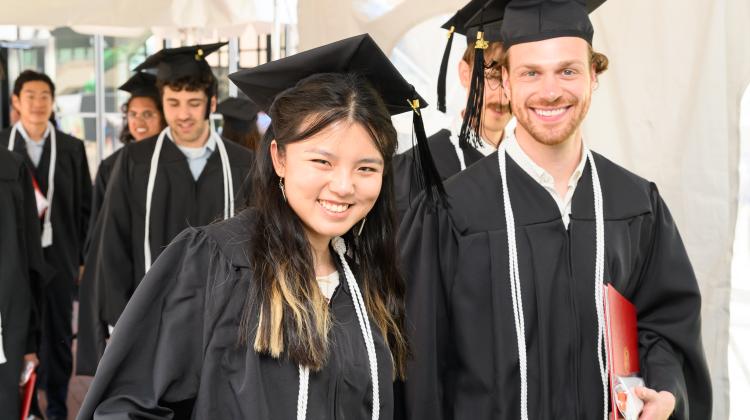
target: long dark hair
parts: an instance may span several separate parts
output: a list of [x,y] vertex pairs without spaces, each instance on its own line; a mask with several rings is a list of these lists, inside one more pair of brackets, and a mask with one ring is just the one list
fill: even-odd
[[385,166],[381,191],[359,237],[352,232],[360,228],[359,223],[343,235],[354,262],[367,309],[388,343],[393,358],[395,375],[403,377],[408,348],[404,333],[404,283],[398,271],[392,161],[397,145],[396,133],[382,99],[365,78],[354,74],[330,74],[311,75],[279,95],[270,107],[271,126],[264,137],[257,155],[253,176],[253,205],[257,212],[251,243],[251,258],[254,281],[244,309],[240,330],[240,339],[244,342],[253,342],[255,350],[278,358],[284,354],[293,362],[319,370],[326,364],[329,348],[327,335],[330,325],[328,306],[316,283],[311,247],[299,218],[283,199],[279,186],[279,178],[274,170],[269,145],[275,139],[282,154],[286,145],[311,137],[340,120],[361,124],[367,130],[383,157]]

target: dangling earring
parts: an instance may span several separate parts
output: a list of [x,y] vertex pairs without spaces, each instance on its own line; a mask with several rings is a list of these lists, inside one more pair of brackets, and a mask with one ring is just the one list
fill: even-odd
[[357,236],[361,236],[362,234],[363,229],[366,221],[366,216],[363,218],[357,233]]
[[285,191],[284,179],[285,178],[281,177],[279,179],[279,187],[281,191],[282,195],[283,198],[286,203],[287,200],[287,196],[286,198]]

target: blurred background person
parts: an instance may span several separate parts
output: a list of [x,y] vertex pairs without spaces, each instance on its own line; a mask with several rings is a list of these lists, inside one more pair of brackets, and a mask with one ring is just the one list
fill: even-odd
[[230,97],[219,103],[217,107],[217,113],[221,114],[223,118],[223,122],[221,135],[226,138],[252,150],[256,150],[259,144],[261,135],[257,125],[259,108],[255,103],[248,99],[240,97]]

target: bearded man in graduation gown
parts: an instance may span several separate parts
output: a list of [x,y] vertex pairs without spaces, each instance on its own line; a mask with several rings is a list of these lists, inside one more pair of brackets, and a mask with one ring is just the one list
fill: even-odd
[[[503,52],[503,46],[500,40],[500,20],[487,14],[480,30],[479,24],[467,25],[472,18],[479,18],[483,5],[488,0],[472,0],[441,26],[448,31],[449,40],[444,53],[438,78],[438,108],[445,113],[445,82],[448,62],[453,40],[457,35],[465,35],[467,44],[457,68],[459,80],[466,93],[466,105],[459,115],[454,115],[448,128],[441,129],[428,138],[429,149],[441,179],[445,180],[470,166],[482,158],[494,152],[502,138],[504,130],[512,118],[507,100],[502,94],[499,62]],[[420,171],[415,165],[414,147],[394,157],[394,168],[397,174],[395,178],[395,189],[399,219],[403,216],[420,192],[418,179]],[[482,106],[474,106],[478,94],[482,96]],[[482,32],[482,40],[477,44],[477,33]],[[479,71],[476,75],[481,77],[473,78],[475,69]],[[477,54],[477,49],[482,50],[482,54]]]
[[30,173],[21,155],[0,148],[0,233],[0,255],[2,259],[0,266],[0,357],[0,406],[5,417],[13,419],[20,418],[20,405],[19,381],[26,363],[38,364],[38,350],[40,330],[40,313],[43,283],[47,270],[43,259],[37,206]]
[[[229,216],[247,197],[235,197],[234,192],[249,173],[253,159],[252,151],[223,139],[210,127],[209,116],[216,106],[217,81],[204,57],[226,44],[222,43],[165,49],[147,58],[135,71],[155,69],[164,115],[168,125],[158,136],[125,145],[112,171],[91,246],[99,250],[89,263],[94,272],[94,289],[89,300],[80,304],[93,306],[86,311],[95,314],[95,321],[114,327],[125,306],[150,265],[177,234],[187,227],[205,225]],[[100,353],[92,360],[85,360],[79,373],[93,375]],[[105,337],[99,334],[95,337],[81,336],[80,340],[95,340],[97,349],[103,350]],[[95,332],[102,329],[86,328]]]
[[502,33],[506,51],[502,62],[503,84],[518,125],[506,134],[499,150],[444,183],[449,205],[435,208],[426,201],[415,206],[402,221],[400,238],[407,289],[407,320],[414,357],[407,370],[405,419],[606,419],[608,386],[602,336],[604,326],[600,290],[608,282],[636,306],[640,365],[646,387],[635,390],[645,404],[641,419],[708,419],[711,415],[711,387],[701,342],[700,297],[697,281],[673,218],[655,185],[587,149],[580,132],[600,73],[607,67],[607,58],[591,49],[593,30],[583,0],[563,1],[511,1],[505,10]]
[[39,381],[39,388],[46,391],[48,404],[47,418],[67,418],[66,403],[68,384],[72,371],[72,314],[74,287],[79,275],[83,257],[83,246],[88,228],[92,186],[83,141],[59,131],[49,120],[53,110],[55,85],[47,75],[28,70],[20,74],[14,84],[12,101],[20,116],[20,120],[13,126],[0,132],[0,144],[20,154],[29,168],[41,215],[41,237],[45,262],[55,271],[45,288],[42,306]]

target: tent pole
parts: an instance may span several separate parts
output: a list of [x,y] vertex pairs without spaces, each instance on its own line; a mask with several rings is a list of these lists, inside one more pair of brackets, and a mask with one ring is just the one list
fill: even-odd
[[272,60],[278,60],[280,57],[281,47],[280,43],[281,33],[281,27],[279,5],[280,0],[274,0],[273,25],[272,41],[271,45],[272,55]]
[[104,39],[103,35],[98,34],[94,36],[94,54],[95,76],[95,98],[96,120],[97,163],[98,164],[104,159],[105,125],[105,90],[104,67]]
[[[239,70],[239,37],[232,37],[229,39],[228,50],[228,69],[229,75]],[[236,85],[227,79],[229,84],[228,92],[230,97],[237,97],[238,93],[238,90]]]

